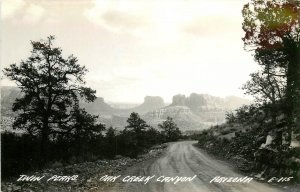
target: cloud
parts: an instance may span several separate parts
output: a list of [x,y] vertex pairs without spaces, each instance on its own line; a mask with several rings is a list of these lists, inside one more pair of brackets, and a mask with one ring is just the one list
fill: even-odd
[[22,0],[4,0],[2,4],[2,8],[1,9],[2,13],[1,17],[3,18],[1,19],[11,19],[15,21],[20,21],[24,23],[29,24],[36,23],[42,20],[46,13],[46,9],[43,7],[37,4]]
[[30,4],[27,8],[24,13],[23,21],[26,23],[35,23],[41,20],[45,14],[46,12],[46,10],[41,6],[34,4]]
[[[254,65],[253,58],[249,55],[246,59],[241,39],[242,35],[241,20],[242,0],[132,0],[110,0],[68,1],[3,0],[10,3],[15,2],[20,5],[14,5],[7,9],[5,15],[7,19],[6,23],[3,46],[8,47],[3,54],[4,63],[10,63],[28,55],[28,39],[36,40],[45,37],[44,35],[49,33],[57,35],[58,44],[62,46],[63,50],[75,54],[80,59],[80,63],[84,63],[90,71],[86,78],[89,85],[98,90],[97,94],[107,99],[117,101],[136,101],[143,98],[147,94],[156,94],[171,99],[172,95],[179,93],[204,92],[223,95],[229,93],[234,94]],[[22,26],[23,33],[21,37],[16,27],[18,25]]]
[[182,27],[183,31],[189,34],[191,34],[197,36],[213,36],[223,34],[229,34],[233,32],[231,31],[238,31],[233,29],[238,26],[240,26],[240,20],[233,17],[209,16],[211,17],[204,17],[196,19],[195,19],[189,23]]
[[128,1],[121,1],[113,0],[109,1],[103,0],[95,0],[92,8],[85,10],[84,14],[90,22],[103,27],[110,31],[117,33],[122,33],[126,32],[133,33],[138,33],[140,29],[146,27],[147,23],[147,16],[143,12],[143,10],[138,6],[139,2],[134,0]]
[[114,31],[115,32],[131,32],[138,33],[140,29],[146,26],[146,22],[142,18],[137,15],[132,14],[128,13],[123,13],[118,11],[112,10],[113,11],[108,11],[102,15],[103,24],[109,29]]
[[151,0],[129,0],[125,1],[113,0],[109,1],[103,0],[93,0],[93,6],[85,10],[84,15],[89,21],[114,33],[123,34],[125,33],[133,35],[151,44],[175,44],[180,40],[184,39],[184,36],[193,35],[191,36],[206,35],[204,36],[214,35],[217,31],[221,33],[225,31],[230,33],[231,28],[238,25],[239,20],[234,18],[240,18],[240,12],[232,11],[233,10],[240,10],[240,5],[233,0],[228,0],[224,2],[219,0],[213,0],[209,1],[205,0],[178,0],[174,1],[168,0],[161,1]]
[[23,7],[24,7],[25,3],[24,0],[3,0],[1,6],[1,17],[2,19],[6,19],[11,17],[18,11]]
[[118,35],[130,35],[152,46],[174,44],[180,37],[181,33],[180,25],[187,20],[190,19],[190,15],[186,6],[187,5],[184,0],[179,0],[175,2],[167,1],[131,0],[123,1],[113,0],[109,1],[99,0],[94,0],[94,6],[84,11],[84,15],[90,22],[111,32]]

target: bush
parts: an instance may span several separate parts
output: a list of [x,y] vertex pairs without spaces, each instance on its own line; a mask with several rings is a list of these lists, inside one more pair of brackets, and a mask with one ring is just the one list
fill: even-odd
[[40,150],[40,146],[41,141],[36,137],[27,134],[23,134],[19,135],[14,133],[8,132],[1,133],[2,168],[1,171],[2,179],[6,179],[22,174],[25,172],[41,169],[47,166],[56,166],[58,161],[61,164],[78,163],[78,162],[95,160],[95,157],[100,157],[104,155],[103,150],[103,136],[98,136],[90,140],[87,140],[83,147],[84,147],[84,152],[78,153],[77,145],[71,140],[63,137],[59,137],[55,140],[50,141],[48,145],[49,151],[48,157],[46,162],[41,163]]
[[8,178],[13,176],[18,175],[25,171],[33,170],[39,167],[39,159],[38,153],[39,155],[38,140],[31,136],[26,134],[18,135],[14,133],[5,132],[1,134],[1,151],[2,155],[1,160],[2,167],[1,168],[1,172],[2,178]]
[[[47,156],[46,161],[41,159],[41,138],[25,134],[18,135],[10,132],[5,132],[1,134],[2,139],[2,143],[1,147],[2,151],[2,178],[5,179],[16,176],[25,172],[33,171],[47,167],[53,167],[62,166],[68,164],[79,163],[87,161],[93,161],[100,158],[107,158],[112,159],[119,155],[135,158],[140,154],[145,152],[155,145],[160,144],[167,140],[166,136],[157,130],[149,126],[135,113],[129,118],[130,123],[118,136],[113,128],[109,128],[104,137],[101,133],[104,127],[103,125],[94,123],[95,118],[91,116],[84,120],[80,120],[76,125],[76,131],[69,134],[62,134],[54,135],[47,144]],[[81,117],[88,115],[83,111],[76,116]],[[174,140],[179,139],[179,135],[171,135]],[[88,129],[84,128],[87,124],[91,125]],[[176,133],[179,132],[176,128]]]

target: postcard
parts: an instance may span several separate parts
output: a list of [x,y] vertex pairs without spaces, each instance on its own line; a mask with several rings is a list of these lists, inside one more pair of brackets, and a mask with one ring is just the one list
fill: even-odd
[[1,131],[1,192],[68,192],[229,192],[300,192],[300,2],[292,0],[93,0],[1,0]]

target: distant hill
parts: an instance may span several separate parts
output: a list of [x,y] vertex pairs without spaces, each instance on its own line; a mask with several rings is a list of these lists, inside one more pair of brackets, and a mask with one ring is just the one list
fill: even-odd
[[[164,121],[168,116],[173,118],[174,120],[183,131],[196,130],[201,130],[207,128],[212,125],[224,123],[226,111],[233,110],[245,104],[249,104],[250,101],[238,97],[232,96],[224,98],[216,97],[205,94],[192,93],[187,97],[184,95],[175,95],[170,105],[166,106],[162,98],[158,96],[146,96],[143,103],[133,108],[123,109],[113,107],[105,102],[104,98],[98,97],[93,103],[88,103],[83,100],[80,100],[80,106],[86,109],[91,114],[99,115],[99,121],[106,124],[106,125],[121,129],[127,124],[126,120],[132,112],[137,112],[151,125],[155,127],[160,123]],[[5,118],[2,118],[2,124],[7,124],[8,127],[11,126],[12,117],[16,115],[12,111],[12,105],[16,98],[20,97],[23,95],[17,87],[2,86],[1,89],[1,115]]]
[[81,106],[85,108],[89,113],[101,115],[110,115],[129,116],[131,112],[136,112],[140,114],[143,114],[153,110],[155,110],[165,106],[164,102],[162,98],[158,96],[146,96],[143,103],[135,107],[126,109],[120,109],[111,107],[109,104],[105,103],[103,98],[98,97],[95,101],[91,103],[87,103],[83,101],[81,101]]
[[180,94],[173,96],[173,98],[171,106],[187,106],[195,112],[196,112],[204,106],[227,109],[232,110],[230,109],[235,109],[241,106],[246,104],[250,104],[251,101],[249,100],[234,96],[230,96],[225,98],[217,97],[206,94],[201,94],[193,93],[188,97]]
[[200,130],[208,128],[212,125],[221,124],[225,122],[225,116],[227,111],[231,111],[240,107],[251,102],[248,100],[233,96],[228,97],[224,98],[217,97],[205,94],[192,93],[188,98],[184,95],[180,94],[173,96],[172,103],[168,106],[149,112],[143,116],[147,122],[154,126],[164,121],[168,116],[173,118],[174,120],[183,131]]
[[[146,113],[160,108],[165,106],[164,102],[162,98],[157,96],[146,96],[143,103],[135,107],[127,109],[121,109],[112,107],[104,101],[104,98],[99,97],[93,102],[88,103],[83,100],[80,100],[80,106],[86,109],[90,113],[95,115],[99,115],[99,121],[106,124],[108,126],[112,126],[120,129],[127,125],[126,121],[129,116],[131,112],[136,112],[142,115]],[[9,129],[8,127],[11,127],[12,121],[15,115],[12,111],[12,106],[16,98],[23,96],[19,88],[15,87],[5,86],[1,86],[1,107],[2,123],[2,127],[6,127],[5,129]]]
[[165,106],[164,100],[161,97],[157,96],[147,96],[144,98],[144,102],[140,105],[136,107],[131,109],[131,110],[141,114],[147,113],[147,112],[161,108]]
[[[121,109],[112,107],[103,100],[105,99],[101,97],[97,97],[95,101],[90,103],[83,101],[85,100],[80,100],[80,103],[81,107],[85,108],[89,113],[100,115],[129,115],[132,111],[142,114],[165,106],[164,102],[162,98],[158,96],[146,96],[143,103],[135,107],[127,109]],[[1,104],[2,114],[7,112],[11,112],[12,105],[16,98],[17,98],[21,97],[22,93],[18,87],[8,86],[2,86],[1,89]]]
[[94,102],[88,102],[90,103],[83,101],[85,100],[80,100],[80,101],[79,105],[87,110],[89,113],[97,115],[113,115],[115,113],[119,113],[117,112],[122,111],[121,109],[117,109],[112,107],[108,104],[104,102],[104,98],[98,96]]
[[161,123],[169,117],[173,118],[175,122],[179,127],[182,131],[188,130],[203,129],[208,128],[208,125],[204,123],[203,122],[201,118],[193,113],[189,107],[185,106],[168,106],[153,111],[146,114],[141,117],[146,120],[147,123],[156,128],[158,124]]
[[8,115],[12,116],[14,115],[12,111],[12,105],[14,102],[16,98],[20,98],[22,95],[21,91],[17,87],[7,86],[1,86],[1,115]]

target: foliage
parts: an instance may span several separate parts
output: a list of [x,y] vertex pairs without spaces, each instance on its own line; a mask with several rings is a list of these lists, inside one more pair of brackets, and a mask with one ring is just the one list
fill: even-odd
[[[297,179],[297,173],[300,169],[300,164],[295,159],[300,158],[300,155],[296,153],[297,148],[292,148],[282,142],[279,146],[278,143],[280,142],[275,140],[282,139],[277,137],[277,130],[272,121],[272,112],[270,112],[271,108],[267,105],[252,104],[254,105],[244,106],[236,110],[236,112],[229,115],[226,123],[219,126],[215,126],[208,130],[205,130],[197,136],[199,146],[218,156],[227,158],[235,162],[236,165],[240,170],[260,173],[263,172],[263,177],[269,177],[273,175],[286,176],[293,176]],[[278,111],[277,117],[278,127],[282,126],[279,117],[282,112]],[[267,136],[273,139],[271,143],[266,144],[266,138]],[[232,135],[233,134],[235,136],[229,139],[225,135]]]
[[285,77],[272,76],[267,74],[260,71],[259,72],[253,73],[250,74],[251,80],[246,82],[242,88],[245,92],[246,94],[253,95],[258,102],[263,103],[271,103],[275,105],[280,101],[283,100],[284,95],[286,87]]
[[111,159],[112,159],[116,156],[117,152],[117,141],[116,130],[111,127],[107,130],[105,138],[106,142],[105,141],[106,145],[105,148],[106,152],[106,156]]
[[131,113],[129,118],[127,120],[128,125],[125,128],[125,129],[130,131],[130,130],[136,133],[137,134],[141,133],[143,131],[147,128],[150,127],[150,126],[146,124],[146,122],[142,119],[140,117],[138,113],[132,112],[134,113]]
[[34,170],[37,166],[39,158],[38,140],[34,137],[28,134],[26,134],[19,136],[13,133],[3,132],[5,133],[1,133],[1,160],[2,164],[1,169],[1,173],[2,179],[12,176],[20,174],[24,171]]
[[146,139],[147,140],[146,145],[148,147],[154,146],[154,145],[163,143],[165,140],[164,135],[156,129],[152,127],[151,127],[147,129],[145,135],[147,136]]
[[[251,0],[251,2],[245,5],[243,9],[243,18],[244,16],[243,28],[245,35],[243,39],[246,50],[254,50],[254,60],[260,65],[262,69],[255,73],[251,74],[251,80],[246,83],[243,88],[247,94],[255,96],[258,103],[260,103],[260,109],[264,114],[264,121],[260,122],[264,139],[269,138],[270,143],[266,143],[258,148],[256,148],[255,157],[256,167],[261,170],[265,170],[265,174],[271,175],[275,173],[282,175],[288,175],[291,169],[299,170],[299,165],[293,166],[296,162],[290,163],[285,163],[293,157],[298,158],[292,151],[294,150],[291,145],[294,134],[299,132],[300,126],[300,22],[300,4],[296,1],[287,1],[273,0],[269,1]],[[237,114],[237,118],[240,118],[240,114]],[[259,121],[254,119],[253,123]],[[275,166],[279,169],[274,170]]]
[[89,114],[84,110],[86,109],[81,109],[77,106],[75,106],[73,111],[71,111],[71,118],[72,128],[68,134],[62,137],[62,139],[66,139],[66,140],[70,139],[73,144],[74,142],[74,144],[76,151],[75,153],[79,156],[82,156],[84,160],[85,158],[86,160],[88,150],[87,147],[89,146],[89,142],[93,143],[93,141],[96,141],[100,139],[98,138],[102,138],[102,133],[105,129],[105,125],[98,123],[97,124],[97,120],[98,116],[93,115]]
[[85,84],[84,77],[87,71],[85,67],[78,64],[77,58],[71,55],[67,58],[63,58],[61,49],[57,47],[53,47],[54,36],[50,36],[47,40],[35,41],[31,41],[32,47],[31,56],[26,60],[20,62],[20,66],[13,64],[8,68],[4,68],[4,74],[10,79],[16,82],[18,86],[24,94],[23,98],[18,98],[13,106],[13,111],[18,111],[20,114],[14,123],[14,128],[25,129],[32,135],[43,135],[48,136],[57,133],[61,133],[70,131],[70,127],[68,124],[70,115],[68,112],[70,107],[73,107],[74,104],[78,103],[78,96],[82,96],[88,101],[94,101],[95,97],[95,91],[89,88],[81,86]]
[[[55,139],[49,141],[48,146],[48,158],[43,162],[46,167],[56,162],[60,162],[64,165],[66,164],[79,163],[85,161],[91,161],[102,158],[114,159],[118,155],[126,156],[134,158],[150,149],[153,145],[161,144],[167,140],[165,135],[161,133],[156,129],[147,125],[145,121],[139,117],[138,113],[132,113],[128,119],[129,125],[120,132],[111,127],[107,129],[105,136],[100,133],[104,130],[104,125],[96,123],[96,116],[91,115],[86,113],[84,109],[75,108],[71,113],[72,122],[74,126],[69,134],[59,134],[55,135]],[[24,172],[40,169],[41,158],[40,157],[39,137],[28,134],[23,134],[19,135],[6,132],[1,134],[2,140],[2,175],[4,179],[20,174],[24,174]]]
[[165,137],[167,139],[165,140],[169,142],[170,141],[177,141],[181,136],[181,132],[171,117],[167,117],[167,120],[163,122],[164,123],[157,125],[162,129],[162,133]]
[[[254,58],[262,68],[261,72],[251,74],[252,79],[243,87],[247,90],[246,93],[253,95],[259,94],[258,100],[269,101],[278,108],[278,102],[285,115],[286,123],[282,125],[283,132],[278,132],[278,134],[287,134],[291,143],[292,132],[297,131],[300,127],[299,125],[300,107],[300,25],[299,10],[300,4],[295,1],[281,1],[277,0],[267,1],[253,0],[244,6],[243,11],[244,22],[243,23],[243,29],[245,32],[245,36],[243,39],[246,50],[254,50]],[[276,118],[272,118],[275,125]],[[275,107],[272,111],[276,111]],[[282,138],[282,135],[277,136]]]
[[164,140],[162,135],[161,135],[159,131],[150,126],[142,119],[141,118],[138,113],[133,112],[127,120],[128,124],[118,137],[118,142],[122,150],[122,155],[133,157],[136,157],[150,147],[154,145],[159,144]]
[[[78,108],[79,97],[83,97],[86,101],[91,102],[95,100],[95,91],[90,88],[84,87],[85,82],[84,77],[87,71],[86,67],[78,65],[78,59],[72,55],[66,58],[62,57],[62,49],[53,45],[55,39],[54,36],[50,36],[45,40],[31,42],[32,48],[31,54],[27,60],[19,62],[21,65],[11,64],[9,68],[4,68],[4,75],[17,84],[23,94],[21,98],[17,98],[13,105],[13,111],[18,114],[13,124],[13,128],[18,129],[25,129],[31,136],[37,136],[40,140],[40,149],[41,157],[45,162],[48,157],[49,145],[50,139],[54,139],[64,134],[69,135],[75,129],[75,133],[81,134],[78,131],[82,132],[83,129],[93,129],[93,132],[101,130],[98,125],[93,125],[95,122],[95,117],[88,115],[85,111]],[[84,133],[92,132],[89,130]]]
[[4,74],[11,80],[15,81],[21,90],[23,96],[17,99],[13,105],[13,111],[17,112],[17,116],[13,124],[13,128],[26,130],[25,134],[19,134],[5,132],[1,134],[2,170],[2,178],[6,179],[26,172],[48,167],[55,162],[62,165],[95,160],[101,158],[114,159],[118,154],[135,158],[142,153],[147,151],[153,146],[163,142],[177,140],[181,135],[181,133],[176,125],[170,118],[162,125],[166,127],[166,132],[161,133],[154,128],[149,126],[137,113],[133,112],[127,120],[128,124],[122,131],[118,132],[111,127],[106,132],[105,136],[102,134],[105,130],[105,125],[98,122],[98,116],[88,114],[85,109],[80,108],[78,100],[83,98],[88,102],[93,102],[96,98],[95,91],[85,86],[84,76],[88,70],[83,66],[80,66],[76,57],[72,55],[67,58],[63,58],[61,49],[53,46],[55,38],[51,36],[44,40],[31,42],[32,48],[30,57],[26,60],[21,62],[19,66],[13,64],[8,68],[4,68]]

